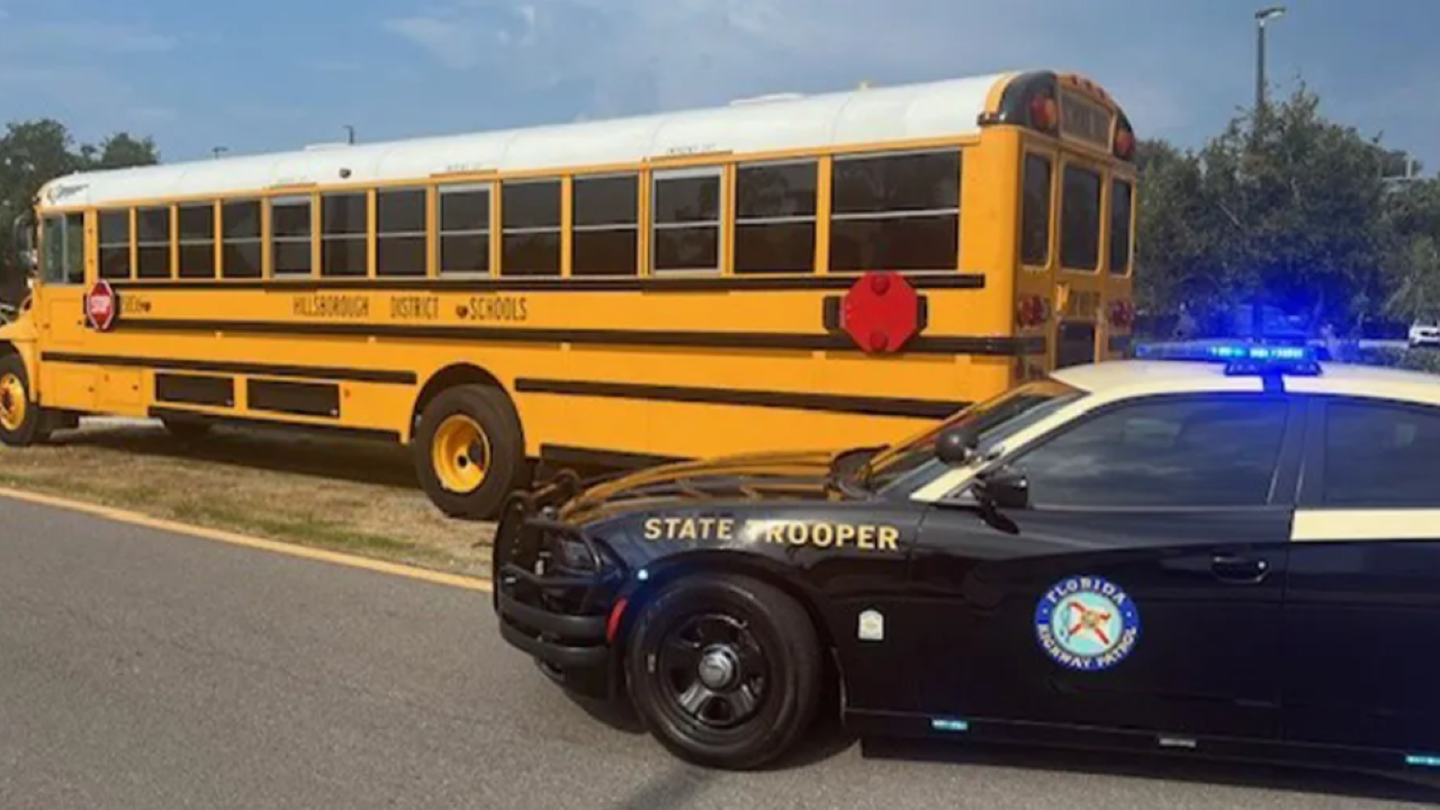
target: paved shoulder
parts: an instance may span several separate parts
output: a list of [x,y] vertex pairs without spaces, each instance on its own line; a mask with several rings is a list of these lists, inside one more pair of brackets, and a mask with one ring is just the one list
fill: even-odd
[[1332,793],[1296,793],[1305,782],[1253,785],[1166,781],[1172,772],[1116,772],[1108,765],[1018,767],[1030,760],[929,762],[921,758],[869,759],[836,733],[822,738],[798,765],[754,776],[705,772],[674,761],[622,715],[601,717],[566,698],[497,637],[487,594],[227,545],[0,498],[0,806],[12,808],[492,807],[496,808],[803,807],[1135,807],[1381,807],[1386,803]]

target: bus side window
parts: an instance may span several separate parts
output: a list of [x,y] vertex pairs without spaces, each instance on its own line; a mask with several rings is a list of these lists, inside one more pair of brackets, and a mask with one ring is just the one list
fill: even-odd
[[307,196],[286,197],[271,200],[272,274],[276,277],[312,276],[312,245],[313,235],[311,205],[311,198]]
[[505,276],[559,276],[561,272],[562,215],[562,185],[559,179],[504,181],[501,186],[502,248],[500,272]]
[[1024,265],[1039,267],[1048,266],[1050,254],[1052,176],[1052,163],[1048,157],[1032,153],[1026,155],[1024,164],[1022,221],[1021,226],[1021,258]]
[[652,205],[652,265],[655,273],[679,271],[719,271],[721,262],[721,223],[723,219],[723,183],[722,170],[717,168],[658,171],[654,174]]
[[1098,269],[1101,220],[1101,197],[1102,183],[1099,172],[1075,165],[1066,165],[1064,169],[1063,195],[1061,205],[1061,237],[1060,254],[1062,268],[1092,272]]
[[125,209],[99,212],[99,274],[101,278],[116,280],[131,278],[131,210]]
[[179,274],[181,278],[214,278],[216,274],[215,255],[215,205],[208,203],[185,204],[178,207],[179,232],[178,236],[180,256]]
[[572,276],[636,275],[639,270],[639,186],[639,177],[635,174],[575,177],[573,184],[573,203]]
[[1117,179],[1112,183],[1109,242],[1109,269],[1111,274],[1125,276],[1128,272],[1131,261],[1132,239],[1132,209],[1133,187],[1129,181]]
[[736,221],[734,270],[736,274],[779,273],[812,273],[815,265],[818,162],[807,160],[802,162],[759,163],[739,166],[736,175]]
[[142,208],[137,210],[138,278],[167,279],[171,277],[171,209],[167,206],[162,207]]
[[377,275],[382,277],[409,276],[425,276],[427,272],[427,241],[428,219],[427,191],[423,188],[383,189],[377,193],[376,209]]
[[441,186],[439,190],[439,271],[441,275],[454,274],[485,274],[490,272],[490,184]]
[[85,280],[84,221],[82,214],[45,217],[43,221],[43,247],[41,277],[44,283],[54,286],[83,284]]
[[321,197],[321,274],[325,276],[360,277],[368,275],[368,196],[364,191],[327,194]]
[[831,241],[831,271],[842,272],[882,270],[917,271],[954,271],[958,266],[960,193],[962,154],[959,149],[874,156],[847,156],[835,158],[833,173]]

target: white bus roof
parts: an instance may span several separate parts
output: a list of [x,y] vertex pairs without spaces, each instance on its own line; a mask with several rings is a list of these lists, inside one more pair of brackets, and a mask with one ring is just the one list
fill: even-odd
[[520,128],[500,131],[258,155],[70,175],[49,183],[40,194],[40,207],[100,206],[142,200],[241,193],[300,184],[368,183],[426,179],[436,175],[518,171],[638,163],[648,159],[712,152],[752,153],[960,136],[979,132],[978,118],[996,84],[1017,74],[1012,72],[890,87],[802,96],[782,94],[745,100],[726,106],[600,121]]

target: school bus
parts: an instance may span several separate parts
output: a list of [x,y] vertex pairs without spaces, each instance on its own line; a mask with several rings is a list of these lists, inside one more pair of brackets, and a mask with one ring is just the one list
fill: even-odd
[[372,436],[411,445],[423,490],[449,516],[486,519],[538,462],[624,466],[742,452],[886,444],[1047,369],[1121,354],[1130,335],[1135,186],[1135,133],[1120,106],[1096,83],[1068,72],[1022,71],[809,96],[777,95],[684,112],[364,145],[321,145],[291,152],[71,175],[46,184],[16,236],[33,257],[31,292],[14,321],[0,329],[0,439],[13,446],[39,442],[88,413],[158,418],[177,433],[198,436],[213,423],[295,427]]

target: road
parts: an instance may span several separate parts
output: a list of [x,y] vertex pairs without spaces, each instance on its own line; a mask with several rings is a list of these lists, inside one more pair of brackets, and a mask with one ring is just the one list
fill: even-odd
[[1115,758],[972,752],[946,747],[860,749],[833,728],[821,729],[800,757],[777,770],[749,775],[708,772],[678,763],[635,729],[633,719],[571,702],[497,637],[486,594],[193,538],[0,498],[0,808],[60,808],[630,808],[671,807],[1038,808],[1369,808],[1417,806],[1440,795],[1388,779]]

